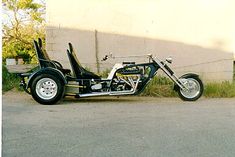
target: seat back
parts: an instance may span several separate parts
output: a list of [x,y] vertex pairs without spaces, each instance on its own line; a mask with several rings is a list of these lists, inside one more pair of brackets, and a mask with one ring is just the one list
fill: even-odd
[[38,59],[40,67],[51,67],[59,69],[63,69],[62,65],[58,62],[50,59],[48,53],[47,55],[46,51],[43,51],[42,45],[42,41],[39,37],[38,39],[38,42],[34,40],[34,45],[35,49]]
[[78,59],[75,52],[73,47],[71,43],[69,43],[69,50],[67,50],[67,54],[71,64],[71,66],[73,70],[73,72],[76,77],[76,78],[81,79],[100,79],[100,77],[93,73],[89,71],[84,68],[83,68]]
[[77,58],[76,53],[75,55],[74,49],[71,43],[69,43],[69,50],[67,50],[67,54],[71,64],[72,69],[74,74],[77,78],[81,78],[81,77],[84,72],[84,70],[79,61]]
[[50,61],[49,57],[45,55],[39,46],[38,42],[34,40],[34,46],[36,53],[39,63],[40,67],[52,67],[53,65]]
[[37,56],[39,63],[40,67],[43,68],[50,67],[55,68],[61,71],[63,74],[70,75],[71,70],[69,69],[64,69],[62,65],[62,64],[57,61],[53,60],[51,60],[46,52],[47,51],[43,51],[42,46],[42,41],[39,37],[38,42],[34,40],[34,45]]
[[40,38],[38,38],[38,43],[39,47],[42,52],[44,56],[47,60],[51,60],[49,57],[49,56],[46,51],[43,51],[42,43],[42,39]]

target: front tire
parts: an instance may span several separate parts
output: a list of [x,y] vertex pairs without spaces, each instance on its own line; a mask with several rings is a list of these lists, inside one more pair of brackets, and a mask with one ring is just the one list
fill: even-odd
[[64,92],[64,87],[62,81],[57,78],[56,76],[49,74],[41,74],[34,78],[34,79],[31,85],[31,90],[32,96],[34,99],[36,101],[41,104],[48,105],[54,104],[58,102],[63,96]]
[[185,101],[195,101],[197,100],[202,96],[203,92],[204,89],[203,84],[200,78],[198,77],[189,76],[187,77],[180,78],[180,80],[188,89],[189,90],[185,90],[180,88],[178,90],[178,94],[181,99]]

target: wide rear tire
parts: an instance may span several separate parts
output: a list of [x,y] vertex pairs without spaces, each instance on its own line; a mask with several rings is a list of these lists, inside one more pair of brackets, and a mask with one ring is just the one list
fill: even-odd
[[61,80],[57,77],[53,75],[49,74],[41,74],[34,78],[30,88],[32,96],[34,99],[36,101],[41,104],[47,105],[51,105],[56,103],[63,97],[64,93],[64,86]]
[[180,78],[180,79],[183,83],[189,90],[185,90],[178,88],[178,94],[181,99],[185,101],[195,101],[197,100],[202,96],[203,92],[204,89],[203,84],[200,78],[198,77],[191,76],[187,76],[187,77]]

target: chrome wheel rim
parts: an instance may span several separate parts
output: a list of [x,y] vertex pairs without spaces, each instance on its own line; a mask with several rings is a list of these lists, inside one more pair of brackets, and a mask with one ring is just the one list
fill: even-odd
[[54,98],[57,93],[57,87],[58,89],[56,82],[50,78],[43,78],[39,80],[36,85],[36,92],[38,96],[42,99],[47,100]]
[[197,97],[200,93],[200,84],[196,79],[190,78],[186,78],[188,79],[180,79],[180,81],[184,84],[187,89],[180,89],[181,94],[185,97],[191,99]]

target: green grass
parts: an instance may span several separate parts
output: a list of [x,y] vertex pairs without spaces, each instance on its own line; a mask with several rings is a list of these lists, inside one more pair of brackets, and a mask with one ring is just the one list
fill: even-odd
[[3,65],[2,68],[2,91],[5,92],[10,90],[14,88],[20,89],[19,87],[20,79],[16,74],[12,74],[8,72],[7,68]]
[[225,98],[235,97],[235,82],[232,83],[228,82],[223,82],[221,83],[209,83],[205,85],[204,96],[207,97],[211,97],[213,98],[218,97],[216,98],[227,97]]
[[162,97],[175,97],[177,94],[173,89],[174,84],[173,83],[171,80],[165,77],[161,77],[157,76],[159,77],[154,77],[148,85],[141,95],[144,96]]
[[[141,95],[144,96],[163,97],[173,97],[177,96],[177,94],[173,89],[173,83],[170,79],[163,77],[155,77],[150,83]],[[216,83],[208,83],[204,85],[204,91],[203,95],[206,97],[217,98],[228,98],[235,97],[235,81],[233,81],[233,83],[226,81],[228,82]]]

